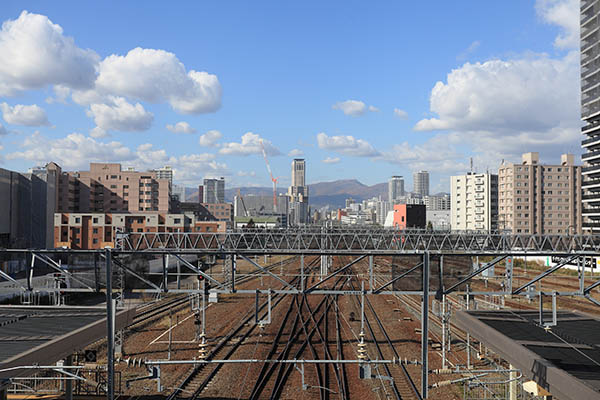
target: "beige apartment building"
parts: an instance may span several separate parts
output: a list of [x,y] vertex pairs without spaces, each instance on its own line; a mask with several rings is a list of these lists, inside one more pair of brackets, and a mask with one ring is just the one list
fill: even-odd
[[521,164],[503,163],[499,169],[499,197],[498,228],[510,230],[514,233],[537,234],[573,234],[582,232],[582,222],[581,203],[582,189],[581,166],[574,165],[574,155],[565,153],[561,157],[561,163],[557,165],[539,165],[539,152],[523,153]]
[[55,163],[51,163],[46,166],[46,170],[56,170],[58,182],[56,212],[100,213],[105,212],[128,212],[132,213],[145,212],[159,212],[168,213],[171,208],[171,180],[163,176],[159,178],[157,171],[139,172],[132,169],[122,170],[121,165],[116,163],[90,163],[90,171],[78,171],[62,172],[61,168]]
[[497,175],[485,173],[486,174],[468,173],[466,175],[454,176],[451,177],[451,197],[450,201],[451,229],[456,230],[476,230],[489,231],[497,229],[497,221],[498,205],[497,201],[498,179]]

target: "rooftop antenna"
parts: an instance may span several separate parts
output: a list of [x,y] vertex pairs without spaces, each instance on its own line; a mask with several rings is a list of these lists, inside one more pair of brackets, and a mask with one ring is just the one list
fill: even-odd
[[472,175],[473,172],[473,159],[471,156],[470,161],[470,171]]

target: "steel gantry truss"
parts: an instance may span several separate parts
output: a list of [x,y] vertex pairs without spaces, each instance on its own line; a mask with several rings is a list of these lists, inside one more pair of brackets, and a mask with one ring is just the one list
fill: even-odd
[[265,230],[238,230],[219,233],[200,232],[188,233],[130,233],[123,240],[123,250],[140,251],[169,248],[203,251],[209,253],[232,253],[335,254],[354,254],[365,252],[372,254],[389,255],[427,252],[442,253],[450,252],[467,254],[497,253],[502,252],[514,254],[537,253],[551,254],[558,253],[583,253],[592,255],[600,252],[600,236],[584,235],[541,235],[493,233],[477,231],[471,232],[373,229],[366,230],[329,228],[324,230],[297,229]]
[[[468,291],[468,295],[557,296],[581,296],[600,306],[589,294],[600,285],[600,280],[585,285],[585,274],[581,273],[589,258],[600,256],[600,236],[509,235],[500,233],[404,231],[377,229],[343,229],[329,228],[256,231],[232,231],[220,233],[131,233],[122,237],[119,249],[85,250],[58,249],[52,250],[0,250],[0,256],[32,258],[24,285],[4,273],[0,273],[0,279],[12,280],[24,291],[36,291],[32,278],[37,261],[63,276],[71,282],[70,286],[56,289],[41,288],[46,291],[97,292],[106,289],[107,308],[108,366],[109,377],[108,392],[113,393],[112,379],[114,354],[114,327],[111,320],[116,308],[112,286],[115,272],[139,281],[136,291],[157,293],[167,292],[199,294],[200,288],[180,288],[179,279],[182,275],[203,278],[213,293],[264,294],[349,294],[353,295],[406,294],[423,296],[421,315],[429,316],[429,299],[432,295],[440,299],[464,287],[469,281],[511,256],[543,255],[558,258],[558,263],[527,282],[513,288],[512,263],[507,264],[502,290]],[[569,264],[579,265],[579,289],[574,291],[557,291],[527,290],[534,285]],[[268,254],[299,256],[299,285],[291,285],[283,276],[260,264],[252,256]],[[351,260],[341,267],[321,274],[319,282],[309,286],[304,285],[307,275],[304,256],[338,256],[349,256]],[[444,259],[448,256],[490,256],[491,260],[478,268],[450,278],[444,271]],[[375,257],[411,256],[415,264],[394,275],[390,266],[390,278],[376,285]],[[268,277],[277,287],[261,287],[241,289],[236,286],[238,260],[242,260],[263,277]],[[369,261],[360,274],[364,284],[360,290],[336,290],[327,287],[326,283],[335,277],[347,273],[362,261]],[[151,277],[127,265],[127,257],[141,256],[162,260],[160,271],[162,283],[156,284]],[[54,258],[64,255],[85,255],[93,259],[92,273],[87,274],[85,279],[56,262]],[[422,318],[422,380],[421,395],[426,398],[430,386],[428,382],[428,340],[429,318]],[[227,260],[227,274],[222,274],[221,278],[208,272],[203,260],[210,259],[214,262],[220,257]],[[414,280],[416,273],[420,282],[409,290],[398,290],[396,284],[410,277]],[[177,272],[169,272],[169,256],[177,260]],[[169,287],[169,277],[177,276],[177,287]],[[432,270],[431,262],[435,258],[438,267]],[[437,288],[430,288],[432,280],[438,281]],[[188,260],[189,255],[197,257],[197,263]]]

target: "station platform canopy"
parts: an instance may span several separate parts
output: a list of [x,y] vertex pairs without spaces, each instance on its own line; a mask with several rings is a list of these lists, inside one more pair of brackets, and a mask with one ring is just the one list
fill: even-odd
[[457,312],[454,320],[459,327],[473,336],[521,371],[524,377],[530,379],[559,399],[600,399],[600,320],[582,313],[561,311],[557,312],[557,325],[544,328],[543,324],[552,322],[552,313],[543,312],[541,324],[538,311],[504,310],[502,311],[465,311]]
[[[100,308],[80,307],[31,307],[1,306],[0,311],[0,380],[28,374],[33,370],[18,369],[3,372],[2,370],[15,367],[38,365],[53,365],[58,361],[74,353],[107,336],[106,317],[106,311]],[[117,312],[115,319],[115,326],[117,330],[131,323],[135,315],[135,308]]]

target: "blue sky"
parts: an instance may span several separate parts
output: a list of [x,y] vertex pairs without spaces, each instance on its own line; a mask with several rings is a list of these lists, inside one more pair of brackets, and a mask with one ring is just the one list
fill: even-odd
[[540,151],[542,160],[553,162],[564,151],[579,153],[578,0],[542,0],[394,2],[150,2],[4,1],[0,9],[0,53],[5,59],[0,66],[0,167],[24,171],[32,166],[55,160],[66,169],[87,169],[88,161],[114,161],[142,169],[172,165],[176,170],[175,180],[193,186],[205,176],[225,176],[232,185],[270,185],[259,147],[262,139],[281,187],[289,184],[291,159],[296,156],[306,157],[308,182],[355,178],[368,185],[384,181],[391,175],[405,175],[410,189],[413,170],[431,170],[433,191],[448,190],[450,174],[464,173],[472,156],[477,170],[495,170],[502,159],[518,161],[523,151]]

